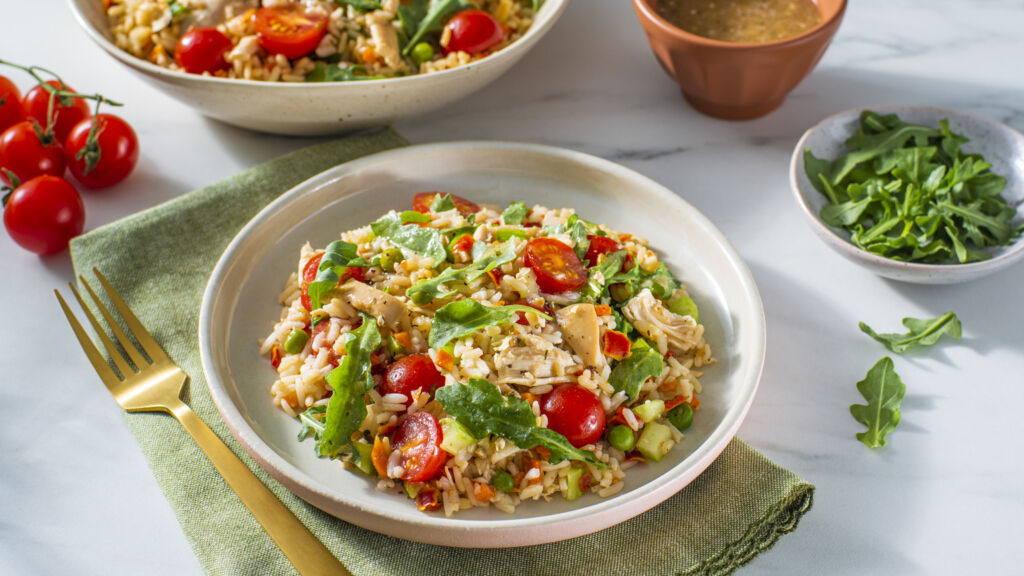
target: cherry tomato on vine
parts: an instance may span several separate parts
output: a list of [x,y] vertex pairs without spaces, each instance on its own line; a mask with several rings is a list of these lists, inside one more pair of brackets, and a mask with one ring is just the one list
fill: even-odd
[[548,427],[566,437],[572,445],[578,448],[596,442],[602,435],[606,426],[606,416],[600,399],[593,393],[577,385],[567,384],[556,388],[542,397],[540,403],[540,411],[548,418]]
[[[79,182],[90,188],[97,189],[112,186],[124,180],[135,169],[139,156],[138,139],[132,127],[122,119],[113,115],[101,113],[78,123],[67,137],[64,147],[69,168]],[[96,142],[95,147],[89,148],[88,139],[93,126],[98,123]],[[95,158],[95,164],[90,168],[88,164],[91,154],[98,154]]]
[[254,30],[259,37],[261,46],[271,54],[280,54],[290,59],[300,58],[314,51],[320,43],[326,32],[327,16],[323,13],[308,10],[300,4],[288,4],[276,6],[265,6],[258,9],[253,19]]
[[402,480],[410,482],[422,482],[430,480],[439,475],[447,458],[445,451],[440,448],[443,434],[440,424],[434,415],[421,411],[410,415],[402,422],[392,436],[391,441],[393,449],[401,453],[400,464],[404,470]]
[[477,54],[495,46],[505,39],[505,31],[497,20],[488,12],[478,9],[470,9],[455,14],[448,22],[445,27],[450,30],[450,41],[444,48],[445,54],[462,51],[471,54]]
[[409,399],[406,404],[411,403],[412,392],[418,389],[431,394],[439,387],[444,385],[444,378],[427,354],[416,354],[403,357],[388,366],[385,376],[379,387],[381,394],[398,393],[406,395]]
[[[65,154],[59,143],[51,137],[41,136],[37,125],[30,121],[23,121],[5,130],[0,136],[0,168],[5,168],[14,174],[20,181],[24,182],[41,175],[63,176],[66,166]],[[1,178],[7,182],[6,173]]]
[[[438,191],[416,193],[413,199],[413,209],[418,212],[425,213],[429,213],[436,196],[448,194],[447,193]],[[454,205],[461,214],[466,215],[478,212],[480,209],[479,205],[469,200],[454,194],[450,194]]]
[[547,237],[532,239],[527,245],[524,252],[524,263],[534,271],[537,278],[537,284],[544,293],[558,293],[579,288],[587,282],[587,272],[571,247],[556,239]]
[[64,179],[49,175],[43,175],[24,182],[14,190],[6,202],[3,217],[5,227],[13,240],[27,250],[43,255],[56,253],[66,249],[70,240],[82,232],[85,220],[84,206],[77,190]]
[[21,121],[24,119],[24,110],[21,102],[22,96],[16,85],[4,76],[0,76],[0,132]]
[[232,49],[232,42],[226,35],[214,28],[193,28],[186,32],[179,40],[176,46],[174,56],[175,62],[188,73],[199,74],[206,72],[213,73],[217,71],[226,69],[231,66],[224,56]]
[[[71,98],[69,102],[61,103],[59,97],[54,100],[55,119],[53,132],[59,142],[63,142],[74,126],[82,120],[91,115],[89,105],[85,100],[78,98]],[[22,102],[27,119],[34,119],[43,127],[47,127],[47,117],[50,101],[50,93],[40,85],[35,85],[25,96]],[[50,80],[45,83],[54,88],[74,93],[75,92],[71,87],[56,80]]]

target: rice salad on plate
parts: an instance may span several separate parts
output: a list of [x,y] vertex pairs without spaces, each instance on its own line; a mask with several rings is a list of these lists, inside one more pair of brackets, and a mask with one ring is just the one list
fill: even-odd
[[305,244],[280,296],[281,318],[259,345],[278,375],[269,392],[275,405],[301,422],[300,440],[311,440],[319,456],[339,459],[374,480],[379,490],[405,493],[423,511],[442,510],[447,517],[467,508],[491,506],[511,514],[523,500],[575,499],[589,492],[605,498],[623,490],[627,468],[663,458],[681,440],[699,408],[702,370],[714,362],[694,300],[642,238],[583,220],[571,209],[554,209],[514,202],[506,207],[483,205],[441,191],[416,194],[411,211],[392,211],[366,226],[345,232],[323,250]]
[[530,27],[543,0],[165,0],[102,0],[114,45],[136,56],[167,69],[226,78],[278,82],[313,82],[379,79],[438,72],[478,61],[520,39]]

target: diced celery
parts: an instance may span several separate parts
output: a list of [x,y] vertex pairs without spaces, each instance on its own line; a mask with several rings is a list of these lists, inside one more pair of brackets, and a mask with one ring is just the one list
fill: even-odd
[[356,450],[356,454],[358,458],[353,461],[357,468],[367,475],[374,476],[376,473],[372,461],[372,445],[362,440],[352,443]]
[[695,322],[699,322],[699,311],[697,306],[691,297],[681,291],[677,291],[678,296],[668,301],[667,306],[670,311],[681,316],[691,316]]
[[567,489],[566,498],[571,501],[577,499],[582,495],[582,491],[580,487],[580,481],[584,472],[583,468],[573,467],[567,471]]
[[477,441],[465,427],[453,418],[448,417],[441,420],[440,423],[442,428],[443,436],[441,448],[450,454],[455,455],[461,451],[473,445]]
[[652,422],[661,416],[665,411],[665,404],[663,400],[657,399],[652,400],[648,400],[641,405],[632,408],[633,413],[642,419],[646,423]]
[[636,447],[641,454],[650,460],[657,462],[661,460],[671,449],[674,445],[673,437],[670,429],[668,426],[655,422],[651,422],[645,426],[637,442]]

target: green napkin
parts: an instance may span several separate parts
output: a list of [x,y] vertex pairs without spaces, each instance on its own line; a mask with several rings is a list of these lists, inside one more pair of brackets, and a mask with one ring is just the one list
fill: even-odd
[[[216,261],[239,229],[276,196],[319,172],[358,157],[408,144],[396,131],[383,130],[311,146],[250,169],[238,175],[85,234],[72,242],[71,252],[76,272],[90,278],[93,266],[101,269],[168,353],[191,377],[184,400],[357,576],[502,574],[607,575],[730,574],[795,527],[801,515],[811,507],[814,488],[736,438],[696,481],[654,509],[605,531],[554,544],[498,550],[448,548],[404,541],[358,528],[313,508],[271,479],[236,443],[211,402],[201,368],[196,339],[201,298]],[[206,573],[219,576],[296,574],[293,568],[176,421],[165,415],[140,413],[125,417]]]

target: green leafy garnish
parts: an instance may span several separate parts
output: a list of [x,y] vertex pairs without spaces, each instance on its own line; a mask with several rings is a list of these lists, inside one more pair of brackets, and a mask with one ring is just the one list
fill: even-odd
[[555,464],[564,460],[584,461],[598,468],[607,468],[592,452],[576,448],[562,435],[550,429],[537,426],[535,416],[529,404],[521,399],[503,395],[496,386],[483,379],[471,379],[466,383],[455,382],[437,390],[436,397],[448,414],[452,416],[476,438],[485,438],[492,435],[504,437],[523,450],[541,446],[551,451],[550,462]]
[[508,323],[514,320],[517,312],[533,313],[548,320],[553,320],[550,316],[531,307],[523,305],[485,306],[470,297],[448,303],[436,312],[430,329],[429,344],[433,349],[440,349],[453,340],[469,335],[486,326]]
[[401,213],[400,217],[402,224],[417,223],[426,223],[431,221],[431,217],[429,215],[413,210],[408,210]]
[[431,211],[437,213],[448,211],[456,208],[453,200],[450,194],[447,193],[443,194],[438,194],[434,195],[430,208]]
[[427,304],[437,298],[447,298],[457,293],[451,290],[443,291],[441,285],[456,281],[464,283],[468,283],[499,266],[515,259],[516,255],[514,240],[503,243],[488,246],[481,242],[474,244],[473,252],[477,252],[477,245],[484,249],[477,255],[472,263],[462,268],[449,268],[443,271],[437,276],[421,280],[412,285],[406,292],[406,296],[415,303],[421,305]]
[[381,346],[382,340],[375,319],[368,315],[360,313],[363,322],[360,327],[343,335],[346,354],[342,359],[341,364],[327,375],[326,380],[333,390],[328,404],[322,437],[317,446],[319,456],[334,456],[343,448],[351,443],[351,435],[359,428],[367,413],[364,396],[375,384],[371,370],[371,355]]
[[377,0],[334,0],[335,4],[340,6],[345,5],[351,6],[361,12],[367,12],[377,10],[382,8],[381,3]]
[[352,243],[341,241],[335,241],[328,246],[319,266],[315,280],[309,284],[308,291],[313,310],[320,309],[322,297],[337,285],[346,267],[368,267],[369,263],[357,254],[358,246]]
[[614,368],[609,376],[608,381],[616,391],[624,391],[630,400],[637,399],[642,386],[648,379],[660,377],[664,369],[664,362],[662,357],[645,339],[639,339],[631,344],[629,356],[620,361]]
[[420,22],[426,17],[429,0],[407,0],[409,1],[399,3],[397,16],[401,27],[401,34],[399,35],[400,45],[404,48],[408,47],[411,54],[414,46],[408,43],[409,38],[416,33]]
[[511,202],[508,207],[502,212],[502,220],[505,225],[521,225],[527,215],[529,210],[523,201]]
[[585,255],[588,250],[590,242],[588,238],[589,230],[585,223],[574,214],[568,218],[565,229],[573,243],[574,247],[574,251],[580,260],[584,260]]
[[595,301],[599,299],[611,283],[611,279],[620,271],[626,259],[627,251],[618,251],[606,255],[599,264],[590,267],[588,271],[588,280],[581,292],[581,298],[590,301]]
[[170,0],[167,5],[173,19],[184,17],[190,13],[190,9],[187,7],[182,5],[175,0]]
[[955,339],[960,339],[962,334],[961,324],[954,312],[948,312],[938,317],[929,319],[904,318],[901,323],[910,331],[906,334],[888,333],[879,334],[863,322],[859,322],[859,327],[863,332],[884,345],[892,352],[900,354],[914,347],[927,347],[935,344],[944,333]]
[[326,405],[318,405],[309,408],[305,411],[299,414],[299,419],[301,424],[301,428],[298,434],[298,440],[301,441],[311,436],[317,443],[321,440],[325,427],[323,419],[327,409]]
[[1024,229],[1024,225],[1010,224],[1017,211],[1001,196],[1007,179],[990,171],[991,165],[980,156],[961,152],[961,146],[969,139],[951,131],[945,119],[938,129],[903,122],[896,116],[864,111],[861,116],[861,129],[844,143],[853,151],[833,161],[816,158],[809,149],[804,153],[805,171],[810,181],[829,201],[820,214],[823,221],[831,226],[848,230],[852,243],[868,252],[896,260],[932,263],[963,263],[983,260],[992,256],[983,249],[1009,244]]
[[432,228],[418,226],[414,224],[403,225],[401,217],[395,213],[391,213],[371,224],[371,230],[378,236],[387,238],[395,244],[403,248],[433,259],[435,267],[444,262],[446,258],[445,246],[440,232]]
[[[413,47],[429,33],[440,31],[450,16],[458,12],[472,8],[478,8],[474,3],[463,0],[431,0],[423,16],[415,20],[415,30],[404,30],[411,35],[402,51],[403,56],[408,57]],[[421,9],[422,2],[418,6],[408,11],[406,18],[401,20],[404,27],[407,21],[412,25],[411,19],[417,17]]]
[[344,68],[340,68],[336,66],[328,66],[321,62],[317,62],[312,71],[307,74],[305,80],[308,82],[339,82],[384,79],[388,77],[384,76],[370,76],[367,71],[363,66],[355,65]]
[[850,406],[851,415],[859,422],[868,427],[867,431],[856,434],[857,439],[869,447],[876,448],[886,445],[886,436],[896,428],[901,419],[900,406],[906,392],[906,387],[894,370],[892,358],[884,357],[871,368],[864,379],[857,383],[857,388],[868,403],[864,405],[855,404]]

